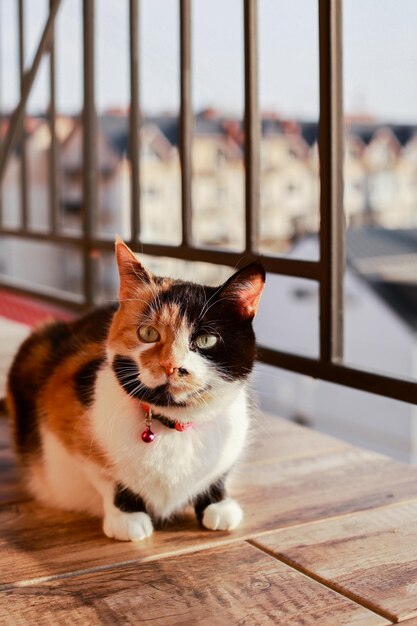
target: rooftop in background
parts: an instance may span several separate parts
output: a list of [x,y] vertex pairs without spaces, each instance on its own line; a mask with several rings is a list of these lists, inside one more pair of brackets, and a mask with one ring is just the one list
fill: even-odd
[[347,234],[347,261],[355,270],[413,330],[417,332],[417,229],[403,230],[389,230],[374,226],[358,229],[348,229]]
[[[385,129],[389,129],[399,145],[403,146],[417,135],[417,125],[391,123],[374,120],[366,116],[347,116],[345,120],[346,131],[348,135],[360,138],[364,145],[368,145],[375,135]],[[228,116],[213,108],[200,110],[194,117],[194,135],[199,136],[228,136],[238,144],[243,145],[244,137],[242,121],[235,117]],[[261,119],[261,132],[263,137],[269,137],[279,135],[299,135],[309,147],[313,146],[318,141],[319,126],[318,122],[283,118],[273,112],[263,112]],[[121,109],[110,109],[97,117],[100,126],[115,152],[121,156],[126,155],[128,150],[129,115],[128,111]],[[159,129],[172,146],[178,146],[179,128],[178,116],[168,113],[154,116],[150,115],[143,115],[143,125],[152,124]],[[25,116],[25,128],[27,136],[32,134],[46,116]],[[7,131],[9,120],[7,116],[2,119],[1,136]],[[66,121],[66,126],[72,121],[74,125],[81,119],[77,116],[69,117],[61,118]]]

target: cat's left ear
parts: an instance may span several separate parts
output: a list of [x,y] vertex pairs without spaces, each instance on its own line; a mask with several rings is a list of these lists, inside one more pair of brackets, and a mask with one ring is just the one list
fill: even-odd
[[254,318],[257,312],[260,300],[265,283],[265,271],[263,267],[260,263],[254,262],[238,271],[230,278],[225,283],[220,292],[221,299],[232,301],[235,305],[240,315],[243,319],[250,319]]
[[117,236],[115,243],[116,258],[118,266],[120,278],[119,300],[129,299],[135,297],[141,287],[145,284],[150,284],[153,279],[153,275],[139,262],[134,254],[127,245],[123,242],[121,238]]

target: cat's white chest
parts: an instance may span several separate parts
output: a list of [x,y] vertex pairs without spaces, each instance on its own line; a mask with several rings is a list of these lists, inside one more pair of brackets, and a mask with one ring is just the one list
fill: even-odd
[[245,387],[239,388],[234,399],[225,407],[219,406],[218,414],[208,421],[196,420],[190,429],[182,432],[172,430],[155,420],[151,424],[156,436],[152,443],[144,443],[140,437],[145,427],[142,416],[137,411],[137,403],[132,402],[118,384],[110,370],[105,369],[98,374],[96,388],[96,400],[92,413],[95,435],[114,465],[113,479],[141,495],[154,516],[166,517],[182,507],[196,495],[208,488],[213,481],[228,471],[238,458],[244,446],[248,427],[248,414]]

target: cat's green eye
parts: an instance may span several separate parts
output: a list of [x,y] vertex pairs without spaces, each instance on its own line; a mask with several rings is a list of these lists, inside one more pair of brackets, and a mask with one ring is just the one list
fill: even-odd
[[160,335],[158,331],[154,327],[145,325],[139,327],[138,332],[140,339],[146,343],[152,343],[156,342],[160,339]]
[[208,334],[203,334],[196,337],[196,338],[194,342],[197,347],[201,349],[209,349],[213,347],[217,344],[218,338],[216,335]]

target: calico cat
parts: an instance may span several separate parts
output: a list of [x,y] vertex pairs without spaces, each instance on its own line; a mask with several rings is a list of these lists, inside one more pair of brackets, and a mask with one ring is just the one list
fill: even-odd
[[254,263],[239,271],[218,288],[153,276],[119,238],[116,242],[116,255],[120,277],[119,304],[99,309],[71,323],[55,322],[37,330],[23,343],[8,374],[7,406],[13,421],[16,447],[29,491],[42,503],[68,510],[85,512],[102,517],[104,533],[110,538],[135,541],[149,536],[153,530],[153,520],[165,520],[191,503],[201,524],[209,529],[230,530],[241,522],[242,511],[238,503],[226,495],[225,478],[244,448],[249,422],[247,382],[255,358],[255,340],[252,324],[264,286],[265,274],[261,265]]

